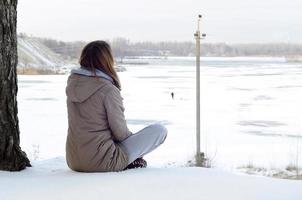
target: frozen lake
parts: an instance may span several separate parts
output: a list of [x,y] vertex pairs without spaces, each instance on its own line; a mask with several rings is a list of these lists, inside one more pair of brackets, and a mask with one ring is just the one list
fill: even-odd
[[[297,163],[297,146],[301,155],[302,143],[301,137],[302,105],[302,64],[287,63],[281,58],[203,58],[201,72],[201,139],[202,149],[212,161],[215,167],[231,169],[250,164],[261,167],[276,168],[284,168],[289,165]],[[195,145],[195,65],[194,58],[149,59],[144,59],[150,65],[126,65],[127,71],[119,73],[122,83],[122,94],[124,98],[125,114],[131,131],[135,132],[152,123],[162,123],[168,128],[169,134],[165,144],[145,158],[151,166],[184,165],[194,157]],[[37,76],[30,76],[18,75],[19,85],[18,101],[21,136],[21,145],[31,159],[41,160],[65,155],[65,140],[67,132],[67,122],[65,90],[67,75]],[[175,93],[175,99],[171,99],[171,92]]]

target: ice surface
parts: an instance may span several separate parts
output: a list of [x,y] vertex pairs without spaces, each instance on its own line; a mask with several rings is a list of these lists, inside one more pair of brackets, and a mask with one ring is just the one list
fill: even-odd
[[[288,164],[296,164],[297,141],[301,140],[302,100],[302,65],[285,63],[283,58],[218,58],[202,59],[201,80],[201,139],[202,149],[212,161],[213,165],[218,168],[236,169],[241,166],[251,164],[262,167],[275,168],[285,168]],[[169,133],[167,140],[160,148],[146,157],[150,165],[156,167],[173,165],[178,166],[185,165],[189,160],[193,159],[195,147],[195,68],[194,58],[183,58],[153,59],[141,58],[151,63],[149,65],[141,66],[129,65],[126,72],[119,73],[122,83],[122,93],[126,110],[126,116],[130,129],[135,132],[152,123],[161,123],[167,126]],[[31,159],[41,160],[65,155],[65,141],[67,130],[67,123],[65,90],[67,75],[55,76],[23,76],[18,76],[19,82],[19,90],[18,97],[22,147],[29,155]],[[171,98],[170,92],[175,93],[175,100]],[[298,149],[301,153],[301,144]]]

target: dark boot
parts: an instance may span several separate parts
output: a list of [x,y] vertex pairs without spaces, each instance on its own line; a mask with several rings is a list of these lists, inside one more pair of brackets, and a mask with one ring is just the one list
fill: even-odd
[[147,167],[147,163],[146,160],[145,160],[142,158],[137,158],[137,159],[128,165],[124,170],[138,168],[145,168]]

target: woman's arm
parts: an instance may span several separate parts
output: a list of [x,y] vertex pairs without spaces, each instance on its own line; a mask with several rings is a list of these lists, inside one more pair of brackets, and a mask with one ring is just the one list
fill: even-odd
[[124,108],[121,95],[119,90],[113,86],[113,88],[107,92],[106,96],[105,97],[104,105],[106,110],[108,122],[114,138],[114,140],[119,141],[119,142],[124,140],[131,135],[131,133],[128,128],[127,125],[124,114]]

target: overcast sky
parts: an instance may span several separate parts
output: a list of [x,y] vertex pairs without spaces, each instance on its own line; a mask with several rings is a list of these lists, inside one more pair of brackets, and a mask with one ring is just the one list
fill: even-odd
[[76,40],[80,40],[111,39],[115,37],[124,37],[134,41],[141,41],[145,40],[158,41],[173,40],[182,41],[194,40],[193,34],[196,29],[196,20],[199,13],[203,14],[202,31],[208,33],[207,42],[247,43],[254,42],[291,42],[302,43],[302,0],[18,0],[18,32],[23,32],[37,36],[46,37],[69,41]]

